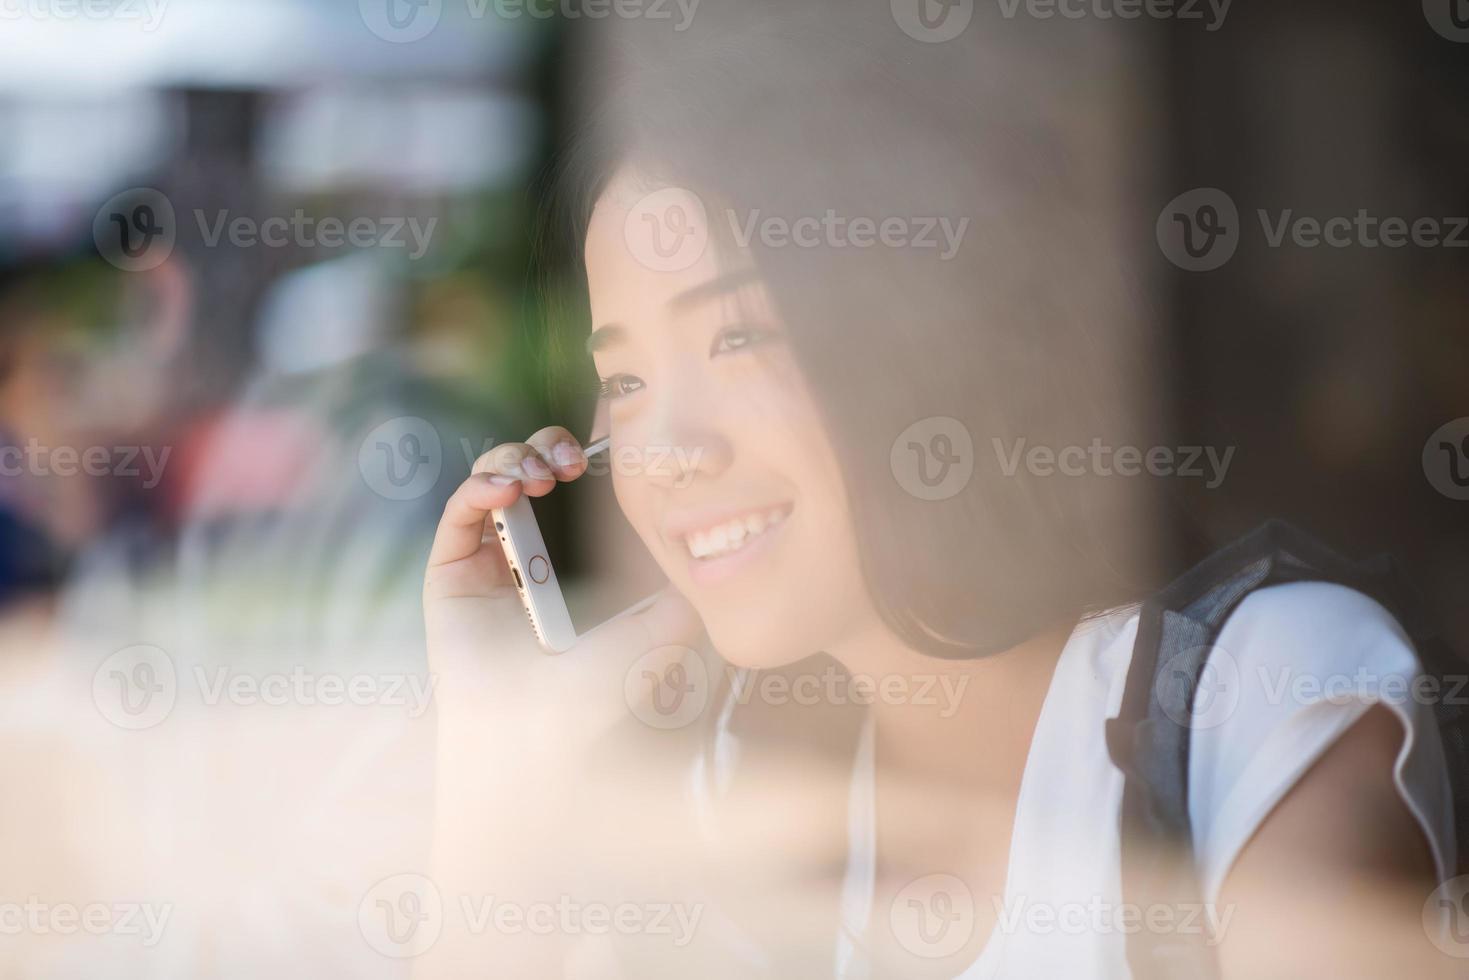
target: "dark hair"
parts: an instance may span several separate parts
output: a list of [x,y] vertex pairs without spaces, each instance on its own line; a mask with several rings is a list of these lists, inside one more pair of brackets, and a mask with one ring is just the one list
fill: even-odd
[[[757,268],[783,318],[842,465],[869,589],[884,619],[905,642],[936,657],[965,658],[1003,650],[1035,633],[1138,596],[1148,558],[1138,481],[1004,472],[998,447],[1127,444],[1139,412],[1121,393],[1130,369],[1124,330],[1137,321],[1122,274],[1125,232],[1109,213],[1118,189],[1091,165],[1087,100],[1104,75],[1062,34],[1042,49],[1010,28],[998,39],[987,24],[943,45],[908,39],[883,12],[865,19],[823,2],[775,16],[749,6],[733,21],[708,17],[685,34],[623,24],[620,38],[595,38],[580,90],[596,93],[557,175],[555,229],[580,251],[591,206],[614,171],[629,163],[651,183],[691,189],[709,206],[714,236],[722,233],[716,210],[773,215],[970,219],[960,249],[946,261],[937,249],[827,247],[774,249],[750,242]],[[935,416],[959,420],[972,436],[974,475],[963,491],[944,500],[918,499],[894,479],[893,441],[913,423]]]

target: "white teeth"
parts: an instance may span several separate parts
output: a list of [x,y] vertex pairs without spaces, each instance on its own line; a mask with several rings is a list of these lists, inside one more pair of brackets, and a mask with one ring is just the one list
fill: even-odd
[[763,514],[751,514],[714,527],[694,532],[686,536],[685,543],[692,556],[699,559],[717,556],[739,550],[747,543],[781,522],[787,514],[782,510],[776,509]]

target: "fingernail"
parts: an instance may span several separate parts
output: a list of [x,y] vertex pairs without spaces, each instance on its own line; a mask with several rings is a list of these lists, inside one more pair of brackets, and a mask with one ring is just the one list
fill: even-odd
[[580,448],[572,443],[565,442],[556,444],[552,451],[552,457],[559,466],[573,466],[585,462],[585,457]]
[[529,476],[540,479],[547,479],[552,477],[553,473],[543,461],[537,457],[526,457],[521,462],[521,468]]
[[500,474],[495,474],[490,476],[489,482],[498,486],[507,486],[519,482],[516,478]]

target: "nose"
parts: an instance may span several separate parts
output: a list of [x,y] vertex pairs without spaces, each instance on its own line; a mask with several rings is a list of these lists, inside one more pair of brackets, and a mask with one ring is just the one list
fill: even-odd
[[[733,460],[734,446],[719,423],[715,408],[708,396],[708,386],[700,384],[697,372],[690,371],[660,386],[647,432],[648,444],[644,447],[649,459],[647,478],[664,488],[682,488],[697,480],[713,478],[727,470]],[[663,465],[655,465],[659,456],[664,460]]]

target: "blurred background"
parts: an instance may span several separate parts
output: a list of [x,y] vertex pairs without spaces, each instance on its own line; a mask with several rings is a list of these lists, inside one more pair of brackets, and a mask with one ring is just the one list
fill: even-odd
[[[0,976],[401,975],[407,968],[359,939],[356,909],[370,883],[423,860],[432,780],[418,588],[432,528],[445,499],[484,449],[564,418],[565,394],[546,381],[542,297],[532,270],[545,171],[568,134],[576,53],[600,25],[577,5],[475,3],[471,0],[0,0],[0,781],[0,901],[167,903],[172,917],[159,943],[121,930],[0,936],[17,949]],[[1174,480],[1156,518],[1173,568],[1273,515],[1293,519],[1352,555],[1392,552],[1410,572],[1460,650],[1469,641],[1469,230],[1439,247],[1271,247],[1257,215],[1434,217],[1447,232],[1469,204],[1469,15],[1434,4],[1236,0],[1214,30],[1184,18],[1104,24],[1116,85],[1077,110],[1096,129],[1098,176],[1117,188],[1116,220],[1137,251],[1137,356],[1149,362],[1158,427],[1170,444],[1235,448],[1224,481]],[[1238,210],[1239,247],[1221,267],[1191,272],[1160,247],[1154,230],[1172,201],[1196,187],[1222,190]],[[280,698],[248,685],[301,674],[368,676],[378,695],[342,705],[325,689]]]

